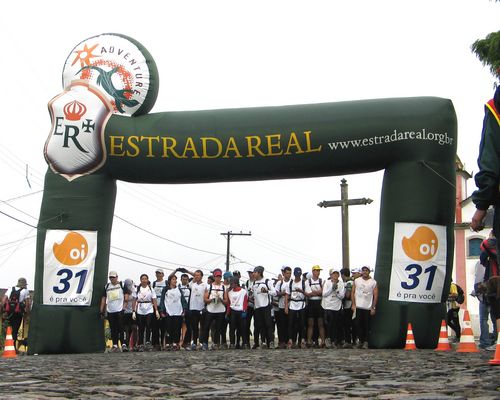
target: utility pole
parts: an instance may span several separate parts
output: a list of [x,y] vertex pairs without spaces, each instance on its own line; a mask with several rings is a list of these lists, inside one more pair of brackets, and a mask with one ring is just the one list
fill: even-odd
[[366,205],[371,203],[374,201],[368,198],[350,199],[348,197],[348,187],[347,182],[344,177],[341,181],[341,200],[323,201],[317,204],[320,207],[326,208],[329,207],[341,207],[341,213],[342,217],[341,221],[342,235],[342,258],[343,268],[350,268],[349,253],[349,238],[348,215],[348,209],[349,205]]
[[226,271],[230,271],[229,270],[230,261],[229,263],[230,254],[230,240],[232,236],[251,236],[251,232],[247,233],[244,233],[240,231],[240,233],[234,233],[231,231],[227,231],[229,232],[220,233],[221,235],[226,236],[227,242],[226,261]]

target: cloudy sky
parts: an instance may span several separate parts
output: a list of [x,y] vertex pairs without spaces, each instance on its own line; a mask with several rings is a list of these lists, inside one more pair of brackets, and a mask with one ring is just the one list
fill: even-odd
[[[107,32],[123,33],[141,42],[155,58],[160,76],[160,92],[153,112],[317,103],[392,97],[437,96],[452,99],[458,116],[458,153],[469,172],[477,171],[476,161],[483,115],[483,104],[492,96],[494,79],[469,50],[472,42],[499,28],[500,4],[488,0],[396,1],[199,1],[168,2],[136,1],[107,2],[90,0],[83,3],[26,1],[5,3],[0,14],[2,95],[0,101],[2,124],[0,155],[0,287],[11,286],[20,275],[33,282],[35,263],[35,239],[46,168],[42,150],[51,126],[46,103],[61,91],[61,74],[64,61],[75,45],[88,37]],[[282,265],[337,267],[341,265],[340,209],[319,209],[317,202],[340,198],[340,179],[347,178],[350,198],[369,197],[375,201],[370,205],[350,208],[351,267],[375,264],[378,229],[379,201],[383,171],[367,174],[296,180],[186,185],[142,185],[119,183],[109,266],[122,276],[137,279],[141,272],[152,273],[157,265],[167,269],[180,265],[208,269],[225,264],[226,241],[220,232],[252,232],[252,236],[234,237],[231,242],[232,269],[246,270],[252,265],[264,265],[269,272],[277,273]]]

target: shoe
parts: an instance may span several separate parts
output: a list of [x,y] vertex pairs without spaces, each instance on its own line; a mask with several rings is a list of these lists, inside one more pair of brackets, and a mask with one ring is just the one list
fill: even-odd
[[191,349],[192,351],[196,351],[197,349],[197,347],[195,343],[191,344]]
[[326,338],[325,341],[324,345],[328,348],[331,348],[332,344],[330,338]]
[[492,345],[488,347],[485,348],[485,350],[490,351],[495,351],[496,349],[496,344],[495,344],[493,345]]
[[177,351],[179,350],[179,346],[177,344],[173,344],[172,349],[172,351]]
[[182,347],[183,350],[188,351],[192,351],[192,349],[190,345],[185,345],[187,346]]
[[114,345],[110,348],[109,352],[111,353],[115,353],[120,352],[119,348],[115,345]]
[[228,349],[233,350],[235,349],[235,345],[234,344],[230,344],[228,348]]
[[242,349],[242,345],[241,347],[239,343],[237,343],[234,348],[235,349],[237,350]]
[[292,349],[293,346],[291,342],[288,342],[286,346],[286,349]]
[[144,352],[144,345],[139,345],[137,351],[140,352]]
[[270,342],[268,346],[269,349],[275,349],[275,345],[274,342]]
[[201,349],[203,351],[208,351],[208,344],[204,343],[203,342]]
[[358,342],[356,346],[356,348],[361,349],[363,348],[363,342]]
[[347,343],[347,342],[343,344],[342,348],[347,349],[352,349],[353,347],[351,343]]
[[259,347],[259,345],[258,344],[254,344],[252,347],[252,350],[258,349]]
[[126,344],[123,344],[121,348],[121,351],[124,352],[128,352],[129,350]]
[[227,343],[223,343],[220,345],[220,349],[223,350],[227,350],[228,348],[228,347]]
[[145,346],[144,347],[144,351],[152,351],[153,349],[153,348],[150,342],[146,342]]
[[242,347],[244,350],[250,350],[250,348],[249,344],[243,344]]
[[307,345],[303,340],[300,345],[301,350],[302,349],[305,349],[309,347]]
[[368,349],[369,348],[368,346],[368,342],[363,342],[362,346],[360,348],[364,349]]

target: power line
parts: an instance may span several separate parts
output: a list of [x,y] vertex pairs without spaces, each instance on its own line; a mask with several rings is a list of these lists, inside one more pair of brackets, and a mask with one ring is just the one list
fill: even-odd
[[40,190],[33,192],[22,195],[12,198],[6,200],[2,200],[2,202],[10,202],[16,200],[36,194],[43,192],[45,190]]
[[14,217],[0,210],[0,213],[16,221],[31,227],[33,228],[37,228],[37,227]]
[[189,249],[214,255],[223,256],[224,254],[201,249],[190,246],[184,244],[167,238],[152,232],[141,227],[115,214],[115,218],[117,218],[126,223],[134,227],[151,235],[161,239],[172,243]]

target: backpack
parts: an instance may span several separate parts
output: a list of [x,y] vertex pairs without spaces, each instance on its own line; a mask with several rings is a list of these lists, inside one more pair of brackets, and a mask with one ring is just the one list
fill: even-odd
[[[110,282],[109,282],[105,285],[104,296],[105,297],[107,297],[107,291],[110,285]],[[119,281],[119,284],[125,296],[126,292],[125,289],[123,285],[122,281]]]
[[457,284],[455,284],[457,289],[457,297],[456,302],[459,304],[463,304],[465,300],[464,293],[463,289]]
[[[209,299],[212,291],[212,284],[210,284],[210,286],[208,295]],[[224,297],[225,291],[225,287],[222,283],[222,297]],[[215,289],[215,290],[220,291],[219,289]]]
[[24,313],[24,310],[25,306],[24,302],[20,302],[20,297],[21,291],[24,289],[20,288],[19,290],[15,290],[15,286],[14,288],[13,286],[8,300],[5,304],[4,311],[9,314],[20,314]]
[[[304,298],[300,300],[295,300],[290,298],[291,301],[300,301],[304,302],[307,300],[305,294],[305,280],[302,279],[301,281],[302,283],[302,287]],[[291,297],[292,290],[292,286],[294,282],[294,279],[291,279],[289,285],[289,289],[290,295]]]

